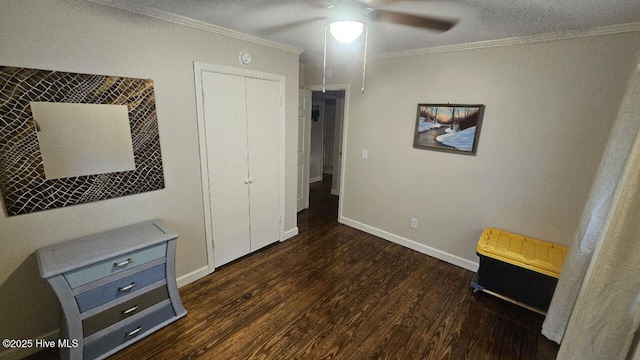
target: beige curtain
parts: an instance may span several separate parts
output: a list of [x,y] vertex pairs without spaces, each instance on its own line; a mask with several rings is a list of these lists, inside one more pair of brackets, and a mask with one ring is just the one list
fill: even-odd
[[575,239],[570,248],[560,280],[543,326],[543,334],[552,340],[561,343],[558,359],[627,359],[640,360],[640,352],[638,348],[640,316],[640,135],[640,63],[631,76],[620,111]]

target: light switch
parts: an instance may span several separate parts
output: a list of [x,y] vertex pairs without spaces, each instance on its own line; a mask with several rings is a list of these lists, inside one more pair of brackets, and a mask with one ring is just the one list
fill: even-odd
[[366,158],[364,159],[368,158],[368,151],[367,149],[363,149],[362,152],[362,158]]

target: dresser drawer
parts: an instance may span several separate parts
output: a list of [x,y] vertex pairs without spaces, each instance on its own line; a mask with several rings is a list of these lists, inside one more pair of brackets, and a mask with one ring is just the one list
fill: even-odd
[[83,336],[86,337],[120,321],[133,316],[154,305],[164,300],[169,298],[167,287],[165,285],[158,288],[142,294],[121,304],[112,307],[93,316],[87,318],[82,321],[83,331]]
[[133,339],[141,337],[152,328],[170,319],[176,315],[171,304],[167,304],[159,309],[143,317],[129,325],[123,327],[93,341],[86,343],[84,347],[84,360],[93,359],[122,344]]
[[82,268],[64,273],[64,276],[72,289],[88,283],[99,279],[125,270],[165,256],[166,254],[166,243],[162,243],[157,245],[135,251],[90,265]]
[[76,296],[76,302],[81,313],[126,295],[136,292],[145,287],[166,278],[164,263],[151,268],[94,289],[80,294]]

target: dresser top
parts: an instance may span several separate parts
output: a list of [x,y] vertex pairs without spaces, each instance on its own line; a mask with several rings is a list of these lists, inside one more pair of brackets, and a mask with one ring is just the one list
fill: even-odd
[[43,278],[47,278],[91,264],[159,243],[168,241],[177,238],[179,234],[168,228],[160,219],[149,221],[87,236],[44,247],[36,251],[40,273]]

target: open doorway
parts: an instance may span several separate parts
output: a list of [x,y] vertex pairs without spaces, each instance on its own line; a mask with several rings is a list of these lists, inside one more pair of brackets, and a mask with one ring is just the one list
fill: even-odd
[[312,103],[310,134],[309,139],[309,205],[306,210],[298,213],[298,226],[300,234],[312,228],[325,224],[339,221],[340,211],[340,190],[342,167],[343,128],[345,123],[347,90],[342,89],[328,90],[324,92],[320,91],[315,87],[311,87],[312,93]]
[[[346,129],[349,98],[349,84],[334,84],[327,87],[325,92],[321,85],[309,85],[299,92],[305,104],[311,103],[307,115],[299,116],[299,121],[303,122],[299,129],[299,140],[298,165],[299,169],[298,184],[298,194],[308,199],[303,207],[298,206],[299,224],[300,231],[300,215],[306,218],[317,211],[302,211],[303,208],[313,210],[314,204],[314,199],[333,199],[329,203],[334,203],[335,210],[331,211],[333,221],[340,221],[343,196],[342,191],[343,157],[344,136]],[[301,147],[307,150],[300,152]],[[307,109],[303,106],[299,111]],[[307,102],[307,96],[311,101]]]
[[345,90],[330,90],[325,92],[317,91],[312,91],[312,120],[310,146],[310,163],[309,180],[310,184],[317,182],[330,180],[331,183],[330,190],[331,195],[339,196],[341,174],[342,132],[344,120],[345,96]]

